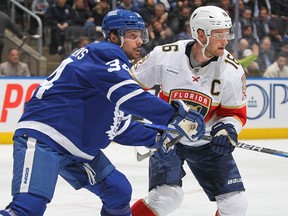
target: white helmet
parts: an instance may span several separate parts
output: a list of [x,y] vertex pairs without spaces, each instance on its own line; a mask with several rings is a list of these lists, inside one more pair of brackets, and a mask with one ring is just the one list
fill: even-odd
[[227,39],[230,40],[235,38],[234,30],[232,24],[231,18],[229,16],[224,10],[219,7],[215,6],[202,6],[198,8],[192,13],[190,20],[190,25],[192,36],[195,39],[203,46],[204,46],[200,41],[198,38],[197,30],[199,29],[203,30],[207,38],[207,43],[205,47],[208,45],[210,36],[211,36],[211,31],[215,29],[229,29],[229,34],[227,35]]

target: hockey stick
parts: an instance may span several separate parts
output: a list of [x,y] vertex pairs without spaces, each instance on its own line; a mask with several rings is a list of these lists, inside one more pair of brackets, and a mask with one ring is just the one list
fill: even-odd
[[[136,152],[137,161],[139,162],[153,155],[154,155],[154,154],[157,150],[154,151],[150,150],[147,153],[141,154],[138,152]],[[183,137],[183,136],[184,135],[180,134],[174,138],[167,143],[166,145],[167,149],[170,147],[171,147],[180,141]]]
[[250,150],[263,153],[271,154],[277,156],[284,157],[288,158],[288,152],[281,151],[279,150],[271,149],[263,147],[261,147],[254,145],[248,144],[243,142],[239,142],[235,143],[229,135],[228,137],[229,141],[231,142],[233,146],[244,149],[249,150]]
[[[181,140],[184,136],[185,135],[179,134],[177,133],[179,132],[176,129],[167,127],[165,126],[153,124],[148,123],[144,123],[144,126],[148,128],[150,128],[156,130],[160,132],[170,132],[171,134],[176,133],[178,134],[177,136],[171,140],[166,144],[166,147],[167,149],[173,146]],[[142,154],[140,154],[136,149],[136,153],[137,161],[141,161],[153,155],[158,150],[151,150],[146,153]]]
[[[288,158],[288,152],[272,149],[267,148],[249,144],[242,142],[238,142],[236,143],[229,135],[228,138],[232,145],[236,147],[244,149],[258,152],[275,155],[276,156],[284,157]],[[153,155],[156,152],[155,151],[150,151],[146,153],[141,155],[138,151],[137,153],[137,161],[140,161],[145,159]],[[183,135],[179,134],[179,135],[166,144],[168,148],[174,145],[178,142],[179,142]],[[153,128],[160,128],[165,130],[165,128],[164,126],[160,126],[158,127],[157,125],[149,124],[148,127]],[[211,140],[211,136],[204,135],[204,136],[200,139],[209,141]],[[174,131],[169,128],[168,127],[168,131]],[[138,160],[138,158],[140,159],[142,160]],[[169,147],[168,145],[169,143]]]

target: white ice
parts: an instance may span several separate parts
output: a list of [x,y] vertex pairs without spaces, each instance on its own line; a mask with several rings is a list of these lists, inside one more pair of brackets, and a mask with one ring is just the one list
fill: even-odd
[[[241,149],[235,149],[234,156],[240,170],[245,186],[249,204],[247,214],[247,216],[284,216],[288,215],[287,197],[288,191],[288,158]],[[48,206],[46,211],[45,216],[76,216],[80,215],[91,216],[98,216],[101,206],[101,202],[99,198],[91,194],[85,190],[76,191],[61,178],[59,178],[53,200]],[[111,144],[104,152],[119,170],[123,172],[131,182],[133,189],[132,204],[138,199],[147,196],[148,174],[148,160],[137,162],[134,147],[121,146],[116,144]],[[183,202],[179,209],[178,208],[171,216],[214,216],[216,207],[214,202],[210,202],[190,171],[185,167],[187,174],[183,180],[185,193]],[[12,167],[12,145],[0,145],[0,209],[2,209],[11,201],[11,197],[10,193],[11,189]],[[247,143],[288,152],[288,139],[284,140],[248,140],[242,141]]]

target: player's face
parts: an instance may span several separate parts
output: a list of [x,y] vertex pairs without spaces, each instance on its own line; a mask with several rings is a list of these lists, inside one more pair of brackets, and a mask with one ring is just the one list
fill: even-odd
[[221,56],[224,54],[224,50],[228,42],[229,31],[226,29],[219,29],[215,30],[212,30],[210,40],[208,45],[205,51],[206,56],[209,57],[217,56]]
[[143,33],[139,30],[129,30],[125,32],[124,41],[122,48],[125,53],[130,60],[139,58],[139,57],[141,53],[141,45],[143,44],[143,40],[141,38],[141,33]]

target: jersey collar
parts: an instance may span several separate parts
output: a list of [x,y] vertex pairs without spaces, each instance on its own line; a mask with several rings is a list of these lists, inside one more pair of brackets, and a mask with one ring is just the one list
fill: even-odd
[[[189,64],[191,68],[193,68],[192,64],[191,66],[190,55],[192,47],[195,42],[194,40],[191,41],[186,44],[185,54],[189,60]],[[209,63],[213,61],[217,61],[218,59],[218,57],[216,56],[214,57],[204,64],[199,67],[204,67],[209,64]]]

